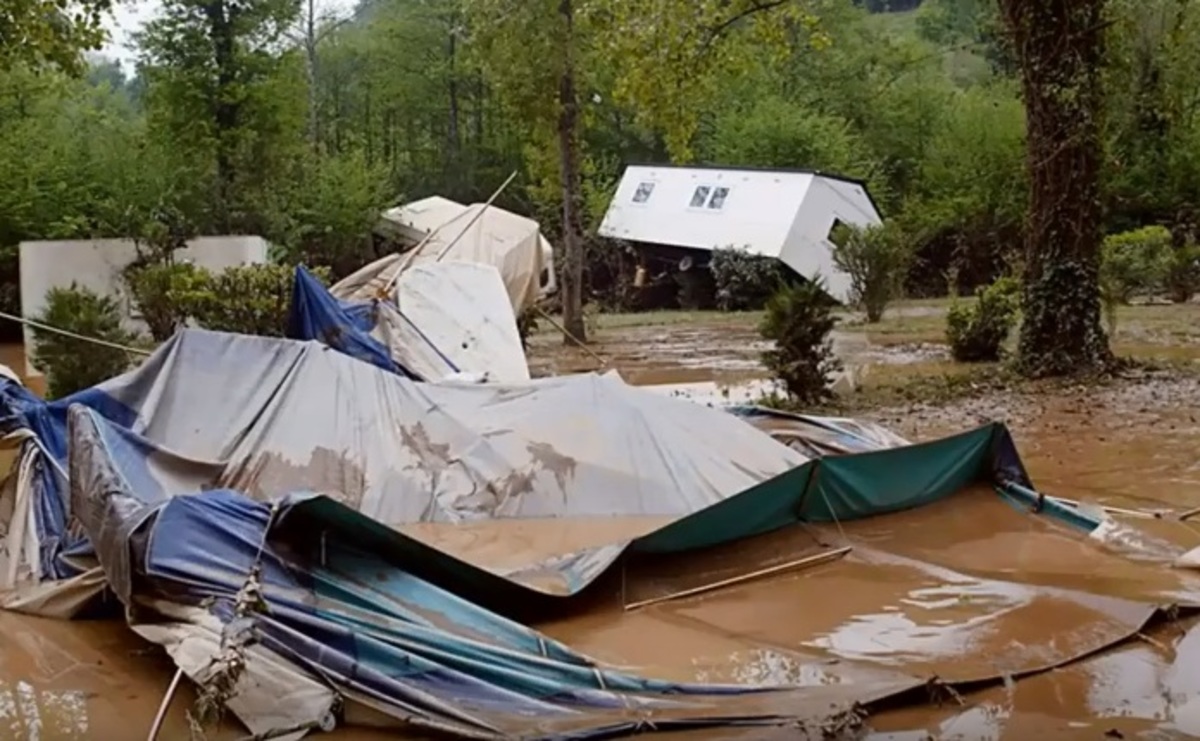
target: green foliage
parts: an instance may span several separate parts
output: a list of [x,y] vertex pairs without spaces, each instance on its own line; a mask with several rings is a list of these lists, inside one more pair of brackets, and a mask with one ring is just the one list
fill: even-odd
[[[498,201],[502,207],[538,217],[551,241],[561,249],[564,193],[558,134],[561,74],[570,66],[576,82],[579,227],[588,297],[622,297],[632,260],[611,242],[593,237],[624,163],[668,161],[820,169],[864,179],[882,210],[921,238],[905,289],[939,294],[952,271],[965,291],[995,279],[1021,244],[1029,193],[1020,84],[1000,34],[998,4],[984,0],[926,0],[912,13],[871,15],[853,3],[822,0],[779,4],[754,0],[666,0],[654,3],[574,0],[569,31],[556,0],[399,0],[361,4],[352,17],[316,19],[311,49],[294,0],[168,0],[139,39],[139,69],[131,81],[108,59],[62,72],[37,62],[55,57],[35,42],[0,55],[0,259],[23,240],[132,236],[149,245],[163,212],[178,212],[193,234],[248,233],[266,236],[286,261],[328,265],[336,276],[374,256],[367,247],[374,212],[394,199],[440,194],[465,203],[481,201],[515,169],[520,174]],[[1105,68],[1105,232],[1163,224],[1184,244],[1200,198],[1200,5],[1169,0],[1110,0]],[[43,0],[16,0],[0,12],[0,36],[44,26]],[[0,302],[17,305],[16,260],[0,260]],[[1175,276],[1187,278],[1187,259],[1179,259]],[[88,47],[77,34],[69,47]]]
[[786,276],[778,259],[749,253],[745,248],[729,248],[713,249],[709,265],[715,286],[717,306],[724,311],[757,310],[763,308],[767,301],[779,288]]
[[5,0],[0,5],[0,73],[19,65],[41,66],[51,65],[76,74],[83,70],[81,52],[99,48],[105,38],[103,19],[112,9],[112,0]]
[[[286,328],[295,271],[290,266],[270,264],[234,266],[211,276],[204,288],[184,297],[189,315],[193,317],[199,326],[211,330],[263,336],[284,336]],[[324,268],[313,268],[312,274],[324,283],[328,283],[329,271]]]
[[842,367],[833,351],[830,334],[835,325],[832,307],[821,286],[815,282],[799,281],[782,287],[768,300],[760,331],[764,338],[773,342],[775,346],[763,354],[763,363],[776,379],[781,382],[789,396],[800,403],[815,404],[832,397],[831,376]]
[[[59,398],[95,385],[125,371],[130,366],[131,356],[126,351],[71,338],[58,333],[33,329],[35,364],[47,377],[48,397]],[[111,298],[99,295],[73,283],[69,288],[54,288],[46,294],[46,309],[35,319],[45,325],[123,346],[131,346],[136,338],[122,328],[119,302]]]
[[862,143],[854,136],[851,125],[844,119],[802,107],[781,98],[766,97],[731,105],[719,113],[708,147],[712,161],[736,163],[745,166],[778,167],[783,166],[801,167],[852,176],[866,172]]
[[273,229],[289,260],[313,266],[328,266],[336,276],[345,276],[374,258],[371,247],[371,233],[384,207],[391,198],[387,195],[383,169],[368,162],[358,152],[343,155],[304,159],[296,167],[292,178],[282,190],[285,197],[278,206],[279,221]]
[[153,140],[171,143],[171,163],[182,180],[186,177],[206,208],[197,222],[209,233],[265,233],[270,225],[263,213],[274,189],[290,174],[288,166],[304,145],[304,88],[300,62],[294,54],[279,53],[287,29],[297,18],[298,4],[290,0],[164,0],[157,14],[137,37],[140,54],[139,75],[146,79],[148,92],[146,100],[148,131]]
[[1127,304],[1135,296],[1153,294],[1164,288],[1171,263],[1171,234],[1166,228],[1159,226],[1151,226],[1106,237],[1102,246],[1100,274],[1101,290],[1106,302],[1110,301],[1120,304]]
[[1020,283],[1011,277],[1002,277],[990,285],[977,290],[975,302],[970,303],[954,302],[948,311],[946,335],[954,359],[961,362],[986,362],[1000,360],[1003,345],[1016,322],[1020,298]]
[[880,321],[888,304],[900,294],[912,256],[911,237],[894,221],[877,226],[857,227],[842,225],[833,236],[834,247],[832,253],[834,264],[851,277],[851,296],[853,301],[865,310],[868,322],[873,323]]
[[153,339],[159,343],[167,340],[188,323],[197,302],[209,289],[212,277],[207,271],[192,264],[168,261],[131,266],[125,273],[125,283],[147,326]]
[[[232,267],[215,273],[185,262],[163,261],[135,267],[126,273],[127,284],[155,340],[161,342],[189,323],[211,330],[263,336],[284,336],[294,280],[294,267],[275,264],[255,264]],[[310,270],[322,282],[328,284],[331,271],[326,267],[315,267]]]
[[1165,279],[1166,287],[1173,301],[1177,303],[1187,303],[1200,289],[1200,246],[1195,243],[1189,243],[1171,250]]

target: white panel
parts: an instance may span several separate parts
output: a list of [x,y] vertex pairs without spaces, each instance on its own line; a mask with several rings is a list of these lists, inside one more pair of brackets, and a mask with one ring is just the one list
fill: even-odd
[[[758,254],[779,257],[805,193],[813,179],[812,174],[700,168],[634,166],[627,168],[599,230],[601,237],[710,250],[725,247],[744,247]],[[721,209],[690,205],[697,187],[729,188]],[[635,196],[643,183],[653,183],[653,188],[645,202],[635,202]]]
[[827,291],[837,300],[844,303],[849,299],[851,277],[835,268],[832,258],[833,244],[827,239],[836,219],[853,227],[881,224],[881,218],[862,186],[857,184],[829,178],[817,177],[806,195],[794,225],[786,241],[781,258],[787,265],[801,275],[811,279],[819,275],[824,278]]

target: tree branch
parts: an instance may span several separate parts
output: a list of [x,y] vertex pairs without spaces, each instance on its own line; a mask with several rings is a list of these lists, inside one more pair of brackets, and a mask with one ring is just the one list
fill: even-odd
[[705,47],[709,46],[731,27],[740,21],[757,13],[774,9],[786,4],[792,0],[755,0],[750,6],[736,13],[709,29],[708,38],[705,43]]

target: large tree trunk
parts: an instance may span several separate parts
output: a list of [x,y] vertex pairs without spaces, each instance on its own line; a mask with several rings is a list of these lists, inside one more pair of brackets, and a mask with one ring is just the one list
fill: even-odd
[[234,25],[239,10],[236,5],[227,5],[225,0],[213,0],[202,7],[209,24],[209,34],[213,49],[213,61],[216,68],[216,86],[211,103],[216,140],[216,162],[218,194],[219,221],[221,229],[227,233],[233,230],[231,222],[231,201],[234,188],[235,172],[234,167],[235,133],[240,121],[240,94],[236,92],[235,49],[236,45]]
[[1103,0],[999,0],[1020,67],[1027,120],[1027,164],[1031,187],[1026,236],[1023,311],[1018,360],[1021,371],[1031,377],[1064,375],[1101,369],[1112,361],[1108,340],[1102,328],[1098,280],[1099,248],[1102,237],[1100,171],[1102,158],[1101,125],[1103,102],[1100,76],[1103,59]]
[[[560,159],[560,172],[562,184],[563,210],[562,230],[564,263],[561,278],[563,320],[565,331],[579,341],[586,341],[586,330],[582,314],[583,294],[582,277],[583,271],[582,238],[580,227],[581,182],[579,166],[578,136],[579,110],[575,80],[574,60],[572,52],[573,16],[572,0],[561,0],[560,11],[565,28],[565,59],[559,82],[559,112],[557,129]],[[565,336],[564,343],[572,343],[572,337]]]

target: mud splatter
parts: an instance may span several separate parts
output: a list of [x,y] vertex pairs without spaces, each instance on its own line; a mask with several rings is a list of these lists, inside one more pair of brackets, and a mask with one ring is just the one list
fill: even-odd
[[553,475],[558,486],[562,492],[564,501],[567,499],[568,481],[574,477],[577,463],[575,459],[557,452],[549,443],[534,442],[527,445],[526,450],[532,456],[534,470],[541,469],[549,472]]
[[354,461],[350,452],[340,452],[324,447],[313,448],[308,461],[301,465],[294,464],[281,454],[269,453],[259,455],[228,471],[221,479],[220,485],[242,491],[257,499],[266,499],[298,491],[311,491],[326,495],[354,509],[358,509],[367,488],[366,474],[362,466]]

